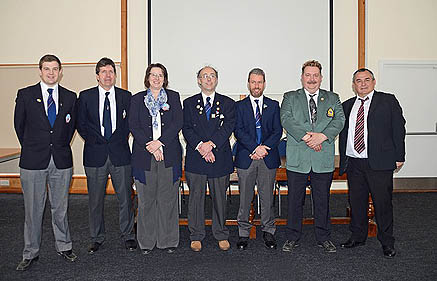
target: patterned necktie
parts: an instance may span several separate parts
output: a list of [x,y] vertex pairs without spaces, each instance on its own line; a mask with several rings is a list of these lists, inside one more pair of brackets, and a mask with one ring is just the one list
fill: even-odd
[[368,100],[367,96],[366,99],[360,99],[361,103],[361,104],[358,110],[355,129],[354,142],[354,149],[360,154],[365,150],[364,135],[364,103]]
[[313,129],[314,129],[316,121],[317,121],[317,107],[315,102],[313,98],[315,95],[316,94],[310,95],[309,105],[311,117],[311,121]]
[[47,90],[49,94],[47,102],[47,113],[49,122],[51,126],[52,128],[54,124],[56,119],[56,105],[52,96],[53,90],[52,88],[47,89]]
[[111,92],[106,92],[105,95],[106,95],[104,103],[103,117],[104,137],[108,140],[109,140],[112,134],[112,130],[111,113],[110,104],[108,96],[110,93]]
[[210,102],[211,98],[209,97],[206,98],[205,111],[208,122],[210,120],[211,110],[211,104]]
[[260,144],[261,142],[262,133],[261,126],[261,117],[259,105],[259,100],[257,99],[255,99],[256,107],[256,114],[255,118],[256,124],[255,122],[256,130],[256,138],[257,144]]

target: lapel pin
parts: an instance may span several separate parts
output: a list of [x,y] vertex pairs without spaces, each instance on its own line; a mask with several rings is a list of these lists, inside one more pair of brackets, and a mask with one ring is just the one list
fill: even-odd
[[39,99],[36,99],[37,102],[41,103],[41,99],[37,98]]
[[68,124],[70,122],[71,118],[70,114],[67,114],[66,117],[66,123]]
[[324,97],[321,97],[320,100],[323,101],[324,101]]
[[215,114],[211,114],[211,118],[215,118]]
[[267,108],[267,104],[266,106],[264,103],[263,108]]
[[196,107],[198,110],[200,107],[199,103]]
[[219,101],[217,101],[216,104],[219,105]]

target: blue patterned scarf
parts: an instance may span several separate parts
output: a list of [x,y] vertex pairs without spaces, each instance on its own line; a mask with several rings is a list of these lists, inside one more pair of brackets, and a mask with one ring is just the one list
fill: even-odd
[[144,100],[145,105],[148,109],[152,117],[152,124],[154,129],[158,128],[157,115],[159,114],[159,110],[167,103],[167,94],[164,89],[165,88],[161,88],[161,89],[156,100],[155,99],[150,89],[147,89],[147,94],[145,95]]

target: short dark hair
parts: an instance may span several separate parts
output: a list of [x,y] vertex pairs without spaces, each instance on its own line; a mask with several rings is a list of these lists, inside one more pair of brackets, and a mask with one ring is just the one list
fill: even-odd
[[144,80],[144,84],[146,88],[149,88],[150,86],[149,78],[151,71],[152,68],[156,67],[161,69],[163,73],[164,77],[163,88],[166,89],[168,85],[168,73],[166,68],[163,64],[159,63],[154,63],[152,64],[151,64],[147,67],[145,76]]
[[47,54],[42,57],[41,58],[39,62],[39,69],[41,70],[44,62],[49,62],[56,61],[58,63],[59,67],[60,70],[62,67],[60,59],[56,56],[51,54]]
[[99,60],[100,61],[96,64],[96,68],[95,70],[97,75],[99,74],[100,70],[100,68],[108,65],[112,66],[114,71],[114,74],[116,74],[116,71],[115,64],[110,58],[104,57]]
[[255,75],[261,75],[263,76],[263,80],[265,83],[265,73],[262,69],[258,68],[254,68],[249,72],[248,77],[248,82],[250,82],[250,75],[254,74]]
[[214,69],[213,70],[215,73],[217,80],[218,78],[218,71],[213,67],[209,65],[205,65],[207,66],[203,66],[197,73],[197,78],[200,78],[200,73],[203,69],[208,68]]
[[311,67],[315,67],[319,68],[320,74],[322,73],[322,65],[316,60],[308,60],[310,61],[306,61],[302,66],[302,74],[304,73],[304,69],[309,66]]
[[370,73],[372,77],[372,80],[375,80],[374,75],[372,71],[366,68],[361,68],[357,70],[353,73],[353,77],[352,82],[354,82],[355,78],[355,77],[357,73],[366,72],[366,71]]

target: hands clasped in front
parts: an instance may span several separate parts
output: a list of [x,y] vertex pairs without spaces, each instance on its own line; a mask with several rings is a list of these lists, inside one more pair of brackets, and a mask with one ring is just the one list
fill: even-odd
[[322,143],[328,138],[323,133],[311,132],[307,132],[306,135],[303,136],[302,139],[307,145],[309,147],[315,151],[318,152],[322,150]]
[[160,148],[163,144],[158,140],[154,140],[147,143],[146,144],[146,150],[154,156],[155,160],[159,162],[164,160],[164,156],[163,152]]

